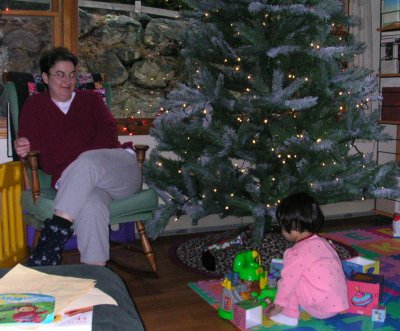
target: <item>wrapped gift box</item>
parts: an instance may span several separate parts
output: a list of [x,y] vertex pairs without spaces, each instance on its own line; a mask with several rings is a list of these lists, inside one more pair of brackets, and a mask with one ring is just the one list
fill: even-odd
[[381,294],[383,289],[383,276],[372,274],[356,273],[351,275],[347,282],[349,305],[348,313],[352,313],[366,315],[372,315],[372,310],[378,306],[379,306]]

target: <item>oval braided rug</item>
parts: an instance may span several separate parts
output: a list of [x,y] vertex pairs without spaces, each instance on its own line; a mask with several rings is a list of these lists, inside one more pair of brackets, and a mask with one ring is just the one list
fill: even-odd
[[[272,258],[283,258],[283,252],[294,244],[286,241],[280,232],[271,232],[265,234],[260,246],[256,247],[248,240],[240,245],[231,246],[230,248],[213,251],[212,253],[215,259],[216,265],[215,271],[208,271],[202,264],[202,253],[206,250],[208,246],[220,241],[221,239],[221,233],[204,234],[181,241],[169,249],[170,257],[174,262],[191,270],[208,276],[212,278],[219,278],[232,271],[233,260],[237,254],[243,251],[256,249],[260,253],[264,270],[269,270],[269,265]],[[359,255],[352,247],[336,241],[330,240],[330,241],[341,259],[344,259]],[[223,235],[226,237],[226,233]]]

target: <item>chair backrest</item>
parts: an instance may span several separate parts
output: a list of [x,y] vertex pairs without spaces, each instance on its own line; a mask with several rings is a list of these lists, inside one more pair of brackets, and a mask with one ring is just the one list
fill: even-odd
[[[16,137],[18,130],[19,116],[21,108],[28,97],[33,94],[45,91],[48,87],[43,81],[40,74],[35,74],[19,72],[2,72],[3,80],[5,85],[7,100],[9,108],[11,123],[10,127],[11,131],[10,136],[13,142]],[[106,78],[105,74],[97,73],[79,73],[77,77],[77,89],[95,90],[103,96],[105,102],[109,108],[111,107],[112,97],[110,84],[106,82]],[[13,159],[16,160],[18,159],[14,150],[13,151]]]

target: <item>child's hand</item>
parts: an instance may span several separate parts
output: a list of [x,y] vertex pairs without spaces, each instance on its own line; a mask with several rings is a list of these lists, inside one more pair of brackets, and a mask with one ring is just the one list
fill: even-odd
[[270,318],[272,316],[277,315],[277,314],[282,312],[283,308],[281,306],[273,304],[269,304],[266,310],[266,314],[267,318]]

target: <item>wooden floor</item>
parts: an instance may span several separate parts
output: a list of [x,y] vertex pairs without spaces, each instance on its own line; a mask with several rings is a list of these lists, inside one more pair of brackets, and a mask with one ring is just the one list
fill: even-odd
[[[109,267],[119,274],[125,282],[142,319],[147,331],[180,331],[184,330],[193,331],[200,331],[238,330],[233,324],[218,317],[216,311],[187,286],[188,282],[201,280],[206,278],[174,264],[169,257],[168,251],[172,245],[186,236],[172,236],[160,237],[152,243],[156,255],[159,272],[158,278],[152,273],[143,255],[138,252],[134,252],[119,248],[112,250],[112,257],[115,262],[110,262]],[[385,218],[364,217],[360,218],[333,220],[327,220],[322,232],[328,232],[390,223],[391,219]],[[66,258],[66,263],[75,263],[74,258]],[[130,269],[119,267],[120,263],[129,265]]]

